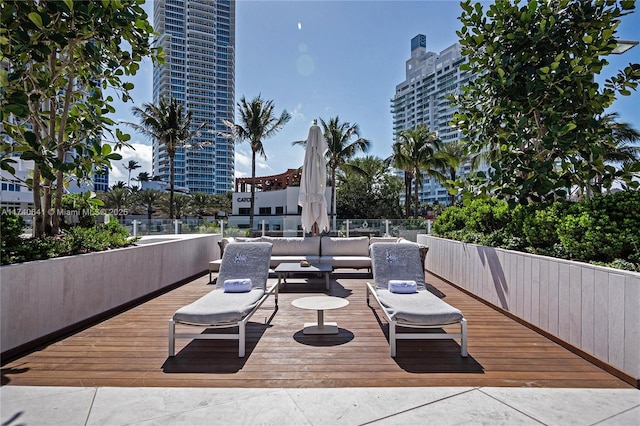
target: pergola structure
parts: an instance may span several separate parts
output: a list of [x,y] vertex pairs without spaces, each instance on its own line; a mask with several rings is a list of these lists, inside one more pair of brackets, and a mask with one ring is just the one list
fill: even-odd
[[[287,171],[278,175],[255,177],[255,189],[258,191],[262,191],[279,190],[287,188],[289,186],[300,186],[301,169],[288,169]],[[235,183],[235,192],[248,192],[253,182],[253,178],[249,177],[242,178],[236,178]]]

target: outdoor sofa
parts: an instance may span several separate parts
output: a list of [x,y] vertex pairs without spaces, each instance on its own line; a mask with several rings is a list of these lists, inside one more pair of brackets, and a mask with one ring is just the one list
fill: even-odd
[[[270,262],[270,268],[275,268],[281,263],[297,263],[305,260],[311,263],[329,263],[334,268],[371,269],[371,258],[369,252],[370,244],[382,242],[393,243],[409,243],[405,239],[393,237],[369,237],[365,236],[355,237],[338,237],[322,236],[300,237],[276,237],[264,236],[253,238],[237,237],[223,238],[219,243],[222,255],[227,245],[232,242],[270,242],[273,246]],[[212,273],[217,272],[220,264],[220,260],[214,260],[209,263],[209,279],[211,283]],[[422,249],[425,256],[427,250],[424,246]]]

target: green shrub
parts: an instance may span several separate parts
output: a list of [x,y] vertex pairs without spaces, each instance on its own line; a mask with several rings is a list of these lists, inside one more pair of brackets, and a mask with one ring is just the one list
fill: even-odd
[[522,226],[522,232],[529,247],[537,249],[545,249],[553,247],[559,240],[557,227],[566,215],[568,209],[570,205],[569,203],[555,203],[548,205],[536,205],[522,208],[522,212],[527,212],[523,215]]
[[625,270],[640,272],[640,266],[639,264],[621,259],[616,259],[611,262],[596,262],[598,261],[589,262],[596,265],[609,267],[618,269]]
[[608,262],[616,258],[621,252],[623,245],[619,230],[616,223],[612,222],[605,213],[595,217],[591,211],[583,211],[569,214],[561,221],[558,227],[558,234],[560,241],[563,245],[576,259],[584,261],[594,260]]
[[574,204],[570,209],[568,214],[558,227],[558,234],[561,242],[574,257],[584,261],[590,261],[611,262],[616,259],[626,259],[636,263],[640,257],[640,192],[634,191],[626,191],[604,196],[597,196],[586,202]]
[[597,196],[590,200],[578,203],[572,202],[561,202],[545,205],[518,206],[511,210],[504,201],[479,199],[464,207],[451,206],[439,215],[432,229],[434,235],[471,243],[501,247],[560,258],[575,259],[587,262],[597,262],[622,269],[640,270],[640,191],[625,191],[605,196]]
[[0,253],[2,265],[3,264],[11,263],[11,259],[16,256],[15,249],[22,244],[23,240],[21,236],[24,230],[25,223],[22,217],[14,212],[3,209],[0,212]]
[[449,238],[454,238],[453,233],[464,229],[466,225],[466,219],[461,207],[455,206],[451,206],[446,209],[438,216],[433,225],[432,230],[433,234],[436,235]]
[[488,199],[481,199],[475,200],[470,204],[462,209],[467,217],[467,227],[476,232],[487,234],[503,229],[507,226],[511,219],[511,211],[508,204],[504,201],[490,198]]
[[[65,230],[61,235],[53,237],[49,236],[40,238],[20,239],[12,250],[10,254],[6,256],[3,248],[2,258],[3,264],[24,262],[97,251],[127,246],[132,242],[125,228],[112,218],[110,222],[96,227],[86,228],[79,226],[75,226]],[[4,248],[4,227],[3,229],[3,246]]]

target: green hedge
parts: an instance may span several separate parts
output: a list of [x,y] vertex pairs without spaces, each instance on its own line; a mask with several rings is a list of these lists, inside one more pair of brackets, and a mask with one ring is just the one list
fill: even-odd
[[25,238],[21,236],[24,226],[24,222],[21,217],[14,213],[2,209],[0,216],[1,241],[0,248],[1,264],[9,264],[57,257],[104,250],[127,246],[132,243],[127,231],[113,217],[108,224],[88,227],[74,226],[64,230],[60,235],[40,238]]
[[553,204],[521,206],[510,209],[505,201],[493,199],[478,199],[465,206],[453,206],[446,209],[437,219],[433,227],[433,235],[478,244],[501,247],[562,258],[582,261],[640,272],[640,191],[622,191],[610,195],[596,196],[591,200],[580,202],[558,202]]

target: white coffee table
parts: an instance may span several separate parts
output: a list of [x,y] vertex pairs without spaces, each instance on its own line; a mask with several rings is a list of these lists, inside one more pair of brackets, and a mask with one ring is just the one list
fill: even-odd
[[288,274],[299,273],[322,273],[325,278],[325,286],[328,291],[330,288],[330,274],[333,269],[331,264],[325,263],[313,263],[308,266],[301,266],[299,262],[294,263],[280,263],[274,270],[278,277],[278,285],[280,286],[281,282],[288,283],[286,281]]
[[304,323],[303,334],[337,334],[339,331],[336,322],[324,322],[324,310],[328,310],[341,308],[346,306],[350,303],[346,299],[330,296],[315,296],[311,297],[306,297],[294,300],[291,304],[297,308],[317,311],[317,323]]

